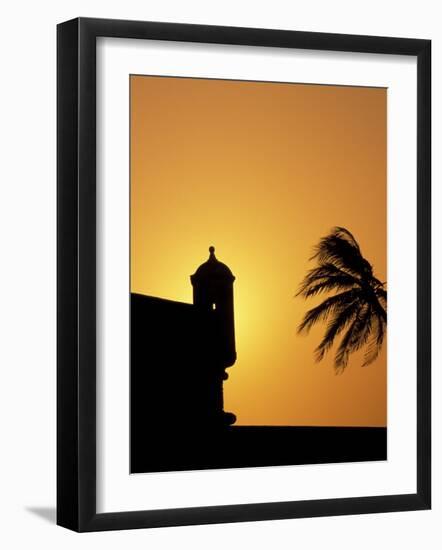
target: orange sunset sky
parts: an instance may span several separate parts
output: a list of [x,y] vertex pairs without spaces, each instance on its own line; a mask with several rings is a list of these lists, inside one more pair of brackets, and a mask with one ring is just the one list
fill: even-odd
[[304,313],[322,298],[306,301],[294,295],[307,270],[315,266],[309,260],[314,245],[336,224],[352,231],[380,281],[386,281],[386,89],[162,77],[131,76],[131,291],[191,303],[193,295],[189,277],[208,257],[208,246],[215,245],[217,258],[228,265],[236,277],[234,285],[237,362],[228,370],[229,378],[224,384],[225,410],[236,413],[240,425],[267,425],[387,426],[386,345],[373,365],[361,367],[362,355],[353,355],[344,374],[335,374],[332,354],[315,364],[313,352],[325,328],[323,324],[313,329],[308,336],[297,335],[296,328]]

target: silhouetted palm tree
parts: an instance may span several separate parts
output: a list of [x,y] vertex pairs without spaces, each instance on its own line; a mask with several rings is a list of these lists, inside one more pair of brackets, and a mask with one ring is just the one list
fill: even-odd
[[307,298],[326,292],[335,292],[335,294],[327,298],[319,305],[309,310],[298,327],[298,333],[308,332],[313,325],[320,321],[328,321],[325,335],[315,351],[316,360],[320,361],[332,346],[336,338],[343,332],[342,338],[336,352],[334,363],[336,369],[343,370],[347,365],[350,354],[366,346],[363,366],[369,365],[376,359],[382,346],[387,325],[387,292],[384,284],[373,275],[373,268],[362,255],[357,241],[347,229],[340,227],[334,227],[330,234],[320,240],[311,259],[316,259],[319,265],[307,273],[297,294]]

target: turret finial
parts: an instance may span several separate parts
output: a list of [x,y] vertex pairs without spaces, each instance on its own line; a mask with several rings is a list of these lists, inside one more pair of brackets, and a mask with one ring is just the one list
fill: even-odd
[[209,252],[211,257],[214,257],[215,249],[215,247],[214,246],[210,246],[209,248]]

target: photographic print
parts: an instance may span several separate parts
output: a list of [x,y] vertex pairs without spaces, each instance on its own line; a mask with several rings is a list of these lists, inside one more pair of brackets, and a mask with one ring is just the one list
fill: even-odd
[[387,460],[387,89],[381,88],[137,75],[130,75],[130,424],[130,473]]

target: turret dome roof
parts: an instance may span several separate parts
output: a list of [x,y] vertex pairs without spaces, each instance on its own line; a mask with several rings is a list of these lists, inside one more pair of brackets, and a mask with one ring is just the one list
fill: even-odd
[[215,255],[215,250],[214,246],[210,246],[209,251],[209,259],[197,268],[196,272],[191,277],[191,283],[208,280],[225,280],[232,283],[235,278],[230,269],[227,265],[219,261],[218,260]]

